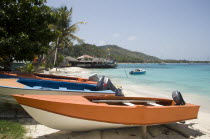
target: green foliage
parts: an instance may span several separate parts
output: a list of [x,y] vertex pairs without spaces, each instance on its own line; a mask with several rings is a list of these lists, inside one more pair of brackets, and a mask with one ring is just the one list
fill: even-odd
[[126,49],[124,49],[118,46],[114,45],[107,45],[99,47],[105,50],[107,50],[109,47],[111,55],[110,56],[115,59],[115,60],[119,62],[136,63],[157,63],[161,61],[159,58],[152,56],[150,56],[140,52],[131,51]]
[[77,45],[73,46],[73,48],[70,52],[70,56],[75,57],[79,57],[79,56],[87,54],[88,55],[95,57],[106,58],[107,56],[107,52],[105,50],[101,49],[95,45],[87,44],[80,44],[82,45]]
[[35,72],[35,68],[32,63],[26,63],[26,65],[21,67],[16,68],[16,70],[27,73],[31,73]]
[[56,65],[54,66],[59,67],[61,65],[64,59],[64,56],[60,54],[58,54],[57,59]]
[[34,66],[30,63],[28,64],[26,64],[26,66],[27,72],[32,73],[30,72],[34,72]]
[[10,121],[0,120],[0,138],[9,139],[19,139],[23,138],[26,132],[26,130],[23,126],[18,123]]
[[[122,48],[115,45],[110,45],[98,47],[99,46],[88,44],[83,44],[79,45],[75,45],[70,51],[66,50],[65,53],[70,52],[67,54],[73,57],[79,57],[79,56],[87,54],[88,55],[101,58],[112,59],[116,60],[118,62],[122,62],[137,63],[141,63],[145,62],[152,63],[157,63],[161,61],[161,60],[155,57],[151,56],[138,52],[133,52]],[[108,55],[108,48],[110,51],[110,55]]]
[[[56,53],[56,49],[58,49],[58,51],[61,51],[65,56],[65,54],[64,50],[66,49],[70,50],[70,49],[73,45],[73,41],[75,41],[75,40],[80,44],[84,43],[83,40],[78,37],[74,35],[79,29],[78,25],[80,24],[84,24],[87,22],[78,22],[74,24],[70,23],[72,22],[72,8],[70,9],[69,10],[66,6],[58,8],[54,9],[53,8],[53,13],[56,19],[56,21],[55,23],[50,25],[50,28],[58,33],[56,37],[56,40],[52,43],[50,52],[49,50],[47,57],[43,60],[41,62],[38,66],[40,65],[47,59],[48,66],[51,67],[53,61],[50,58],[58,54]],[[57,61],[55,66],[57,66],[61,63]],[[54,54],[55,52],[56,54]],[[59,61],[59,58],[58,59]]]
[[44,64],[42,65],[44,66],[46,70],[51,69],[52,69],[54,65],[53,66],[53,61],[51,60],[49,61],[48,61]]
[[73,46],[73,41],[75,40],[79,42],[77,43],[83,43],[83,40],[78,37],[74,35],[79,29],[78,25],[81,24],[85,24],[85,22],[78,22],[74,24],[70,23],[72,22],[72,8],[69,10],[66,6],[58,8],[54,9],[53,10],[53,14],[55,15],[56,21],[52,26],[51,24],[51,29],[52,29],[58,32],[57,38],[55,42],[54,41],[55,45],[54,49],[57,48],[62,49],[67,48]]
[[32,61],[35,55],[40,55],[46,53],[50,47],[49,42],[55,40],[56,32],[51,30],[48,26],[56,21],[52,13],[51,12],[51,8],[45,5],[43,0],[17,0],[19,1],[11,0],[1,0],[0,3],[0,57],[4,59],[13,58],[11,59],[21,61],[23,60],[28,61]]
[[53,10],[53,14],[54,14],[56,18],[56,22],[52,25],[51,24],[51,29],[55,30],[59,33],[57,37],[56,43],[58,43],[55,45],[60,45],[57,47],[63,47],[72,46],[72,41],[76,40],[80,43],[83,43],[83,40],[78,37],[74,35],[79,29],[78,25],[80,24],[84,24],[87,22],[78,22],[74,24],[70,23],[72,22],[72,7],[69,11],[68,8],[66,6],[58,8],[54,9]]
[[163,62],[168,63],[210,63],[210,61],[196,61],[182,60],[176,60],[166,59],[168,60],[163,60]]

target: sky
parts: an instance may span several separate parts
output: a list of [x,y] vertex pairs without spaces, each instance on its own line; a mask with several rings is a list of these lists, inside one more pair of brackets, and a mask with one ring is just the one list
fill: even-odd
[[69,8],[73,7],[72,23],[83,21],[87,22],[87,24],[80,25],[80,30],[75,34],[80,38],[84,39],[86,43],[98,45],[108,45],[106,44],[116,45],[129,50],[141,52],[150,55],[163,59],[174,59],[178,60],[182,59],[191,60],[210,60],[210,0],[47,0],[47,5],[54,8],[63,6],[67,6]]

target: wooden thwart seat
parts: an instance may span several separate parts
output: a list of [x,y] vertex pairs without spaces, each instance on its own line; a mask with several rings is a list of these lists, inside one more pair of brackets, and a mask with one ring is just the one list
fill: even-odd
[[127,102],[122,103],[128,106],[135,106],[135,104]]
[[140,102],[150,103],[148,102],[153,102],[154,103],[158,101],[155,100],[92,100],[92,102],[99,103],[101,102],[110,103],[108,102],[113,103],[139,103],[137,102],[141,103]]
[[164,106],[162,105],[155,103],[159,101],[153,100],[92,100],[92,102],[97,103],[123,103],[125,105],[130,106],[134,106],[136,105],[132,103],[146,103],[152,106]]
[[155,106],[163,106],[165,105],[161,105],[156,103],[149,102],[151,103],[147,103],[150,105]]

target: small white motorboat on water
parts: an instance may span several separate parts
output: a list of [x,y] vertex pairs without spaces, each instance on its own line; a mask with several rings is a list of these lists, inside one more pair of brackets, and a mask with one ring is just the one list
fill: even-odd
[[145,74],[146,72],[146,70],[142,69],[136,69],[134,70],[129,72],[129,73],[134,75]]

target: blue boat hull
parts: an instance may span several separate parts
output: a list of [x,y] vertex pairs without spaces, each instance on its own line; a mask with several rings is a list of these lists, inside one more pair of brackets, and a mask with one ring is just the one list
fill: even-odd
[[146,72],[147,71],[142,71],[140,72],[130,72],[130,74],[134,75],[145,74]]
[[16,82],[18,82],[27,86],[31,87],[38,86],[44,88],[57,89],[62,88],[66,88],[68,90],[82,90],[87,89],[93,91],[98,91],[98,87],[96,85],[90,84],[76,83],[66,82],[52,81],[46,80],[30,79],[20,79]]
[[16,77],[16,76],[0,74],[0,78],[15,78],[20,79],[16,82],[18,82],[25,85],[30,87],[39,86],[43,88],[57,89],[62,88],[67,88],[69,90],[82,90],[87,89],[93,91],[98,91],[98,89],[97,85],[93,84],[77,83],[68,82],[52,81],[48,80],[34,79],[27,78],[21,77]]

